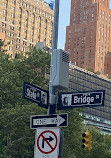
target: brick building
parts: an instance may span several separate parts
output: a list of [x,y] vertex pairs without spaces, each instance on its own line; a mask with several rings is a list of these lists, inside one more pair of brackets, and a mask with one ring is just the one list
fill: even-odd
[[52,43],[52,35],[53,23],[53,19],[54,11],[50,9],[49,4],[46,3],[42,0],[0,0],[0,32],[4,33],[5,37],[5,44],[7,48],[8,52],[11,56],[12,58],[15,57],[16,52],[17,54],[21,52],[21,51],[25,52],[29,50],[29,47],[35,46],[37,42],[43,42],[45,41],[47,46],[50,47],[51,47]]
[[106,74],[110,76],[111,76],[111,52],[108,52],[106,56],[105,62],[106,70]]
[[91,68],[94,72],[98,72],[98,71],[103,74],[108,74],[107,59],[107,53],[111,53],[111,11],[109,8],[109,1],[111,0],[72,0],[71,3],[70,26],[67,26],[66,35],[66,39],[65,50],[69,52],[70,54],[70,61],[74,64],[82,68],[86,69]]

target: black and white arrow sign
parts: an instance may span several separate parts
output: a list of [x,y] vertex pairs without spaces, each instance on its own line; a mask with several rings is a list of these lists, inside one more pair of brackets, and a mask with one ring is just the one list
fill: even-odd
[[67,118],[68,118],[67,114],[56,114],[52,115],[39,115],[31,116],[30,121],[30,128],[36,129],[38,127],[52,127],[63,126],[67,126],[68,123]]

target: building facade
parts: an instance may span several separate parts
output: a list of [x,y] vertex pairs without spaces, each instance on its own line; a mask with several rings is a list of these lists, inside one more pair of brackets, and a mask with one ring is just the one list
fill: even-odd
[[111,53],[109,51],[106,56],[105,62],[107,62],[105,64],[107,69],[106,70],[106,74],[108,74],[111,78]]
[[90,68],[95,72],[99,72],[103,74],[109,74],[107,64],[107,53],[111,53],[111,11],[109,7],[110,0],[72,0],[71,3],[70,26],[67,26],[66,35],[66,42],[65,47],[66,51],[69,51],[70,55],[70,61],[74,64],[82,68],[86,69]]
[[83,69],[78,67],[71,64],[70,63],[69,84],[69,92],[77,92],[88,91],[101,90],[105,90],[105,95],[104,106],[94,107],[83,107],[80,109],[84,111],[82,112],[85,113],[85,117],[84,120],[85,124],[95,126],[102,130],[102,133],[107,134],[111,134],[111,80],[105,79],[101,77],[100,76]]
[[52,45],[52,37],[53,23],[53,19],[54,11],[50,9],[49,4],[46,3],[42,0],[0,0],[0,32],[4,33],[5,37],[5,45],[7,45],[7,49],[12,58],[14,58],[16,53],[17,54],[21,52],[21,51],[25,52],[29,50],[30,47],[35,46],[37,42],[45,42],[48,47],[51,47]]
[[0,32],[0,42],[2,40],[3,42],[5,38],[5,34]]

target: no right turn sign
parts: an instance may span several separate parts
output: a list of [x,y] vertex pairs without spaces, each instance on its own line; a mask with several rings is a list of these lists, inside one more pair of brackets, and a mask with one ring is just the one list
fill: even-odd
[[35,141],[35,153],[34,158],[58,158],[59,152],[60,135],[60,129],[58,128],[37,128],[36,136]]

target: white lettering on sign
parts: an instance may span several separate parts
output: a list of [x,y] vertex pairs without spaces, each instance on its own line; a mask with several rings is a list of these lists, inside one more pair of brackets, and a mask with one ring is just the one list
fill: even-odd
[[34,120],[36,121],[35,124],[38,125],[45,125],[46,123],[46,119],[36,119],[38,120]]
[[51,121],[51,122],[56,124],[57,123],[60,121],[56,118],[52,118]]
[[49,155],[43,155],[43,158],[49,158]]
[[27,91],[26,95],[31,98],[36,99],[36,93],[33,91],[32,91],[28,88],[27,87]]
[[85,96],[77,97],[79,96],[74,96],[74,101],[75,105],[77,103],[85,103],[89,104],[94,102],[94,97]]
[[58,126],[64,122],[65,122],[65,119],[58,115],[54,118],[41,118],[35,119],[37,118],[33,119],[33,125],[44,125],[51,124],[49,125],[53,124],[57,124],[57,126]]
[[99,99],[99,95],[96,95],[96,99]]

